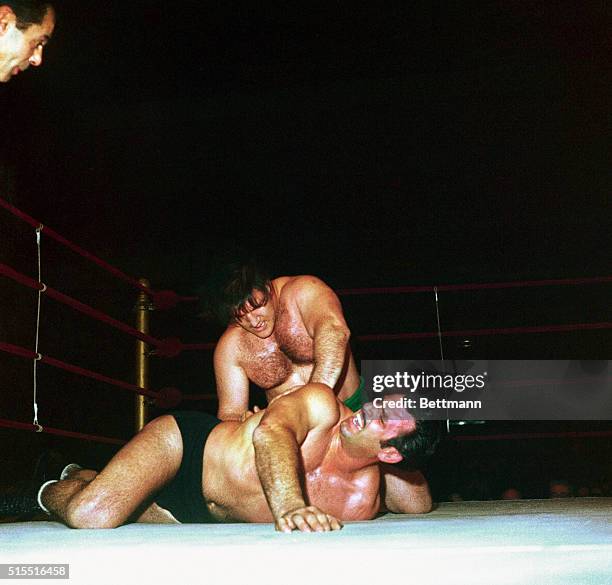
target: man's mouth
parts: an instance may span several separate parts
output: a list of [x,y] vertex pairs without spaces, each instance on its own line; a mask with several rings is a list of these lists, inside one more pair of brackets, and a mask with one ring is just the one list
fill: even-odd
[[21,69],[17,66],[13,68],[12,75],[14,76],[18,75],[21,71]]
[[352,420],[353,424],[357,429],[361,430],[364,428],[365,424],[365,420],[363,414],[364,413],[360,410],[360,411],[356,412]]

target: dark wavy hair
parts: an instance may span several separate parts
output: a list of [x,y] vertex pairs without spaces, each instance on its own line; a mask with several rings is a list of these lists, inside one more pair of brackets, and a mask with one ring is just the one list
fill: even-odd
[[[201,317],[214,320],[223,325],[237,320],[247,312],[247,303],[250,307],[255,308],[265,305],[271,297],[272,291],[271,279],[267,271],[254,262],[241,263],[231,262],[215,269],[206,282],[199,290],[201,301]],[[263,294],[259,300],[254,297],[255,290]]]
[[423,468],[434,454],[442,438],[443,434],[444,421],[428,420],[416,420],[416,428],[414,432],[391,439],[385,442],[381,446],[394,446],[403,457],[402,461],[396,464],[401,467],[414,470]]
[[41,24],[49,9],[54,9],[51,3],[38,0],[0,0],[3,5],[9,6],[16,16],[16,25],[19,30],[27,30],[31,25]]

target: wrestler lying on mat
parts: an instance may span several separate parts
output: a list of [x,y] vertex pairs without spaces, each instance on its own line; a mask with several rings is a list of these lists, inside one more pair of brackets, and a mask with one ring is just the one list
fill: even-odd
[[46,485],[40,490],[38,500],[44,508],[69,526],[77,528],[112,528],[131,521],[148,522],[274,522],[277,530],[325,531],[341,529],[343,521],[372,519],[383,509],[397,513],[426,513],[432,508],[428,484],[421,472],[388,465],[410,460],[414,453],[425,451],[437,440],[423,423],[418,422],[404,409],[376,409],[370,402],[355,414],[337,399],[329,387],[321,384],[308,384],[271,402],[267,409],[252,416],[242,423],[234,421],[221,422],[213,416],[199,412],[186,412],[163,415],[151,422],[115,455],[100,473],[70,465],[66,479]]

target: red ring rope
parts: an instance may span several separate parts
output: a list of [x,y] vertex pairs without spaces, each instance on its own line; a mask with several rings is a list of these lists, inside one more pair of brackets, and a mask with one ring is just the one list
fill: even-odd
[[[170,357],[178,354],[183,350],[207,350],[215,347],[215,343],[184,344],[178,339],[160,340],[139,331],[91,307],[16,271],[10,267],[0,263],[0,273],[35,290],[43,290],[52,298],[67,305],[80,312],[105,323],[159,349],[159,354]],[[593,278],[560,279],[453,285],[386,287],[337,290],[338,294],[343,296],[365,294],[397,294],[441,291],[440,292],[568,285],[600,284],[612,282],[612,277],[595,277]],[[453,331],[363,335],[355,337],[361,341],[376,341],[431,338],[440,336],[447,337],[544,333],[612,328],[612,322],[523,327]],[[138,281],[71,242],[50,228],[45,227],[44,232],[52,238],[121,279],[160,301],[159,305],[163,307],[173,306],[178,301],[194,301],[198,297],[180,297],[171,291],[155,292]],[[43,355],[39,361],[56,367],[145,395],[157,397],[156,393]],[[36,228],[41,227],[41,223],[1,198],[0,205],[17,217]],[[0,350],[31,359],[39,357],[34,352],[10,344],[0,343]],[[211,398],[210,394],[184,396],[189,400]]]
[[[174,301],[183,301],[190,302],[198,300],[198,297],[181,297],[168,291],[157,292],[144,285],[137,280],[70,241],[45,225],[44,228],[44,233],[53,239],[112,274],[116,277],[128,283],[153,297],[159,296],[163,304],[167,304],[169,300]],[[17,208],[5,200],[0,197],[0,207],[2,207],[18,218],[27,223],[35,228],[40,228],[43,224]]]
[[27,430],[45,433],[97,442],[121,445],[126,444],[125,440],[81,433],[48,427],[42,427],[42,431],[38,426],[27,423],[22,423],[5,419],[0,419],[0,427],[22,430]]
[[[157,393],[135,385],[108,377],[104,375],[43,355],[44,356],[40,356],[40,361],[54,367],[93,379],[143,395],[155,398],[157,397]],[[25,358],[34,360],[38,358],[39,354],[25,348],[11,344],[0,342],[0,350],[10,354]]]
[[593,330],[608,329],[612,328],[612,322],[601,322],[599,323],[585,323],[523,327],[467,330],[445,331],[438,333],[437,331],[408,333],[360,335],[355,337],[361,341],[383,341],[407,339],[433,338],[438,336],[447,337],[498,335],[511,335],[521,333],[529,334],[538,333],[550,333],[574,331]]
[[101,312],[56,290],[49,286],[43,285],[37,281],[16,271],[7,265],[0,263],[0,274],[5,276],[31,289],[44,291],[49,297],[78,311],[94,319],[105,323],[127,334],[156,347],[164,347],[164,342],[137,330]]
[[565,432],[531,433],[512,433],[492,435],[455,435],[450,438],[456,441],[464,441],[468,442],[475,441],[500,440],[540,439],[545,438],[578,438],[601,437],[612,437],[612,431],[567,431]]
[[[384,334],[368,334],[355,336],[355,339],[362,341],[389,341],[407,339],[417,339],[434,338],[440,335],[444,337],[462,337],[494,335],[509,335],[523,333],[527,334],[540,333],[551,333],[575,331],[608,329],[612,328],[612,322],[601,322],[597,323],[582,323],[553,325],[533,326],[529,327],[499,328],[467,330],[443,331],[439,334],[437,331]],[[217,343],[211,342],[206,343],[181,344],[182,350],[206,350],[213,349]]]
[[522,281],[516,281],[492,283],[473,283],[453,285],[444,285],[434,286],[430,285],[420,286],[408,286],[364,288],[342,289],[335,291],[339,296],[362,295],[419,293],[424,292],[443,292],[477,290],[487,290],[496,289],[538,287],[561,285],[574,285],[597,284],[612,283],[612,276],[604,277],[581,278],[567,279],[553,279]]

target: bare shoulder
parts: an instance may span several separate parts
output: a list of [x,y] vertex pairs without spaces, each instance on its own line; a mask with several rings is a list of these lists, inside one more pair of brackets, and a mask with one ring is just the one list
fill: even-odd
[[323,281],[318,277],[311,275],[299,275],[297,276],[289,277],[282,290],[283,293],[292,298],[299,299],[309,298],[313,296],[324,294],[334,294],[332,289]]
[[277,426],[288,428],[293,430],[300,444],[304,441],[311,431],[317,432],[324,432],[332,428],[339,420],[339,409],[337,401],[331,389],[323,384],[310,383],[297,390],[290,392],[275,399],[269,404],[262,418],[258,428],[262,429]]
[[221,356],[225,359],[238,355],[241,347],[242,337],[242,329],[239,327],[235,327],[229,326],[220,337],[215,347],[215,357]]
[[332,426],[338,422],[340,415],[340,410],[338,401],[334,393],[328,385],[316,383],[309,383],[298,392],[302,394],[304,403],[309,413],[309,417],[320,426]]

